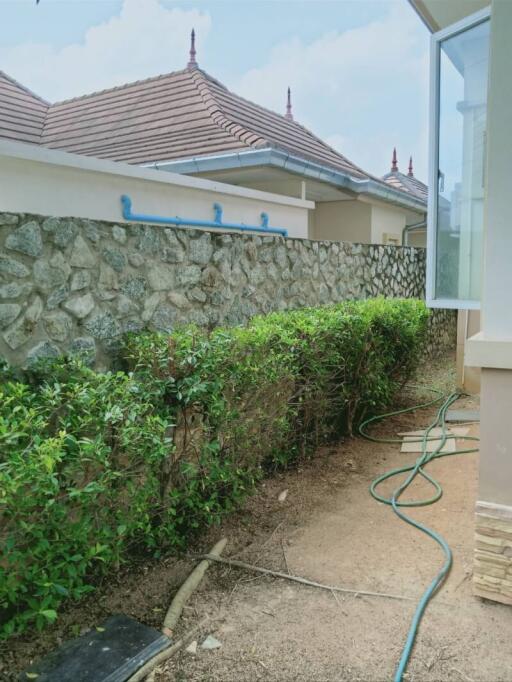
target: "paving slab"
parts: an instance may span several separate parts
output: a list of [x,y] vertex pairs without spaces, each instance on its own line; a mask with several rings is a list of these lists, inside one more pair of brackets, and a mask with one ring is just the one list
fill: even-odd
[[[453,437],[444,442],[440,439],[427,441],[426,446],[426,452],[431,453],[438,450],[441,453],[452,453],[457,450],[456,441]],[[406,436],[403,440],[400,452],[403,453],[419,453],[423,452],[423,442],[417,440],[417,437],[413,439],[408,439]]]
[[448,410],[445,418],[447,422],[480,422],[480,410],[461,409],[459,410],[455,409],[453,410]]

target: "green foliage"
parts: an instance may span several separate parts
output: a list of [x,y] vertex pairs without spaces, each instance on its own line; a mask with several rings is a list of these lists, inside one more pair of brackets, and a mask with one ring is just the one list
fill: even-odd
[[64,599],[78,599],[92,588],[98,576],[138,553],[157,555],[171,548],[183,548],[193,534],[216,522],[240,503],[265,472],[311,454],[319,444],[349,433],[358,420],[388,404],[419,358],[428,314],[421,301],[376,300],[256,317],[246,328],[216,329],[209,333],[191,327],[178,330],[170,336],[150,332],[127,338],[124,350],[125,371],[98,374],[76,360],[53,361],[21,376],[0,365],[0,537],[3,549],[0,565],[0,632],[4,637],[23,630],[29,623],[41,628],[54,621]]

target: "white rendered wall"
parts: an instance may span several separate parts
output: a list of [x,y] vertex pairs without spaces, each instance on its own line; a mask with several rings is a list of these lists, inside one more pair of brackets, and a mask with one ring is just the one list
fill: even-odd
[[398,244],[402,244],[402,234],[406,224],[406,216],[405,212],[385,206],[377,205],[373,205],[371,219],[371,237],[372,243],[382,244],[386,243],[386,237],[394,236],[398,238]]
[[132,212],[204,220],[213,220],[213,203],[218,202],[223,206],[223,221],[251,225],[259,225],[261,212],[268,213],[271,227],[287,228],[289,237],[308,238],[308,211],[314,208],[313,202],[234,186],[212,181],[71,154],[0,139],[0,211],[32,213],[43,215],[77,217],[122,222],[120,196],[125,193],[132,198]]
[[[512,359],[512,307],[511,303],[512,281],[512,211],[511,198],[512,176],[512,89],[510,85],[510,70],[512,62],[512,3],[507,0],[494,0],[492,4],[490,62],[488,105],[487,187],[485,208],[483,289],[482,294],[481,323],[484,357],[479,361],[482,365],[481,384],[481,453],[479,499],[488,502],[512,506],[512,441],[510,427],[510,417],[512,406],[512,370],[503,368],[506,362],[496,363],[492,343],[501,342],[502,350]],[[470,363],[472,351],[468,342],[468,354]]]
[[309,238],[320,240],[345,241],[363,243],[372,243],[371,234],[371,205],[357,200],[344,200],[340,201],[317,202],[314,214],[314,221],[313,232]]
[[407,245],[426,248],[426,230],[417,230],[409,232],[407,239]]
[[511,76],[512,54],[512,3],[507,0],[495,0],[492,4],[490,60],[490,76],[488,100],[487,167],[487,193],[485,211],[485,249],[482,300],[482,330],[487,337],[494,337],[512,339],[512,308],[510,304],[510,296],[512,289],[512,206],[511,202],[512,172],[512,97]]

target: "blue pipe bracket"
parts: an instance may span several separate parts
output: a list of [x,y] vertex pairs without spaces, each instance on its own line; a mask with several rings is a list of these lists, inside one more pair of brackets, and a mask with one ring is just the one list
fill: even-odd
[[173,217],[169,217],[146,214],[132,213],[132,199],[127,195],[121,195],[122,214],[124,219],[128,220],[152,223],[182,227],[194,227],[233,230],[243,232],[256,232],[268,234],[277,234],[287,238],[288,233],[285,228],[269,227],[269,215],[265,212],[261,212],[261,224],[256,226],[248,225],[241,223],[235,223],[223,222],[223,209],[220,203],[213,203],[214,216],[213,221],[182,218],[178,216]]

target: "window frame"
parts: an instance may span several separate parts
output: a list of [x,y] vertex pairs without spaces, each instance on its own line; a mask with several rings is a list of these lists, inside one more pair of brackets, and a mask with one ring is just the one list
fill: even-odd
[[429,187],[427,209],[427,249],[426,272],[426,298],[427,306],[431,308],[438,308],[479,310],[481,305],[480,300],[472,300],[436,298],[437,229],[439,149],[440,121],[440,88],[441,42],[469,30],[490,19],[491,11],[489,6],[433,34],[430,40],[430,81],[429,126]]

